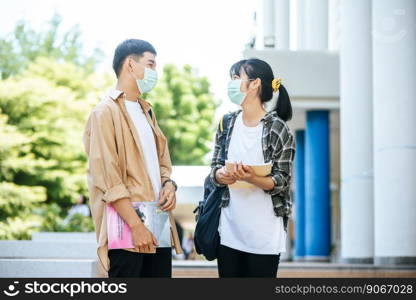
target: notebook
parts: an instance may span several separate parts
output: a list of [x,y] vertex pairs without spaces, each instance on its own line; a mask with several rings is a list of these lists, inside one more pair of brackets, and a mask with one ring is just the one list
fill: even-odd
[[[147,228],[156,238],[158,242],[158,247],[171,247],[169,213],[161,210],[160,209],[156,200],[151,202],[131,202],[137,214]],[[117,212],[111,203],[106,206],[107,220],[108,249],[115,249],[134,248],[132,238],[130,227],[128,225]]]
[[[253,168],[256,175],[264,177],[269,175],[271,174],[272,162],[267,162],[269,163],[251,165],[247,165]],[[229,185],[229,187],[234,188],[250,188],[254,186],[254,185],[244,181],[237,181],[233,184]],[[231,170],[234,168],[235,162],[232,162],[227,160],[225,163],[226,167],[227,170]]]

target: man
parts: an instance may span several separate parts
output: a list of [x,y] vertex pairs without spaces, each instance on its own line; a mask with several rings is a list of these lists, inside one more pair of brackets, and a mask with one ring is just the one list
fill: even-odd
[[[102,264],[109,277],[171,277],[171,266],[172,256],[171,247],[172,241],[177,253],[182,251],[171,211],[176,207],[176,183],[170,179],[171,171],[171,162],[166,138],[159,127],[149,102],[141,99],[141,95],[150,91],[157,83],[156,62],[156,51],[151,44],[142,40],[130,39],[123,42],[116,48],[113,61],[113,68],[117,77],[117,84],[92,111],[86,124],[83,141],[89,161],[88,180],[91,207],[98,243],[97,253]],[[135,211],[134,202],[156,202],[161,211],[169,212],[170,230],[166,231],[168,235],[160,238],[169,240],[169,245],[159,245],[159,241],[145,225]],[[133,248],[117,249],[108,249],[107,214],[107,205],[111,205],[128,226],[131,232]]]

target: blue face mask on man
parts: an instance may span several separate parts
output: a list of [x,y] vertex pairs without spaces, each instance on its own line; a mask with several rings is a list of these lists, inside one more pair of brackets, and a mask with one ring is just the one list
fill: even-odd
[[158,78],[158,76],[157,71],[154,70],[146,67],[144,70],[144,78],[142,79],[137,79],[136,82],[139,90],[141,94],[147,93],[151,91],[155,86],[157,82]]

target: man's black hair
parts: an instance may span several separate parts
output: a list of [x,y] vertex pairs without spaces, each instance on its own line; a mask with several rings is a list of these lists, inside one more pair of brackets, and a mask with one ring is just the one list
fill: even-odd
[[120,74],[122,66],[126,58],[130,55],[134,55],[143,56],[144,52],[149,52],[155,55],[157,54],[155,48],[148,42],[143,40],[135,39],[127,39],[118,45],[115,51],[113,61],[113,68],[115,73],[118,79]]

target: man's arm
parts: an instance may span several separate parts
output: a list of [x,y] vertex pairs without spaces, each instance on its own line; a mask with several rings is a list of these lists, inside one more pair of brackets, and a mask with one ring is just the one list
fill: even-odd
[[122,174],[118,162],[118,156],[115,141],[115,134],[111,112],[106,110],[106,107],[92,111],[89,120],[89,132],[84,136],[87,154],[89,158],[89,168],[93,183],[96,187],[102,191],[104,195],[102,200],[108,204],[112,204],[117,212],[129,226],[132,230],[133,238],[133,243],[136,249],[141,252],[152,252],[150,240],[154,245],[158,244],[156,240],[146,228],[135,211],[130,200],[130,194],[122,179]]
[[130,194],[122,179],[122,174],[118,162],[118,156],[115,141],[115,134],[111,112],[104,108],[94,109],[89,118],[89,130],[84,137],[86,140],[84,141],[88,158],[88,166],[92,181],[95,186],[103,192],[103,196],[102,200],[108,204],[123,198],[129,198]]

